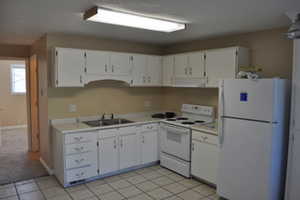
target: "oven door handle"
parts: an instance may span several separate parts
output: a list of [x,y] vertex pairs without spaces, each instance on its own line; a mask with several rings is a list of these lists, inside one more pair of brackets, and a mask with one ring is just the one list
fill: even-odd
[[178,134],[184,134],[185,135],[190,133],[190,130],[188,129],[175,128],[175,127],[164,126],[164,129],[168,132]]

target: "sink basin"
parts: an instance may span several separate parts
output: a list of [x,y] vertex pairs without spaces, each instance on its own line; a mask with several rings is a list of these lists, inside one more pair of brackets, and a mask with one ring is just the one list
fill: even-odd
[[134,122],[126,119],[120,118],[115,118],[117,119],[112,119],[98,120],[86,121],[82,123],[84,123],[88,125],[88,126],[95,127],[107,126],[123,124],[132,123]]

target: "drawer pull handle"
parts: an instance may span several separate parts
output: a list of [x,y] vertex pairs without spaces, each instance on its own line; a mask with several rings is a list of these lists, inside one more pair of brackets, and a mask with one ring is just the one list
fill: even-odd
[[201,136],[203,140],[207,140],[209,138],[206,136]]
[[80,163],[84,161],[84,158],[83,158],[79,160],[75,160],[76,163]]
[[81,151],[80,152],[84,150],[84,149],[83,145],[82,147],[77,147],[73,148],[77,151]]
[[79,137],[74,137],[74,138],[76,141],[80,141],[84,138],[81,136]]
[[82,173],[78,173],[74,176],[78,177],[82,177],[84,174],[84,172],[80,172]]

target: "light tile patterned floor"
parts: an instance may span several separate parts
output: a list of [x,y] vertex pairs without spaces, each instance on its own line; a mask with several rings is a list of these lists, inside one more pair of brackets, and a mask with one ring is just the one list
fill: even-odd
[[158,165],[114,176],[80,185],[67,188],[66,189],[61,186],[53,176],[47,176],[25,181],[4,185],[0,185],[0,200],[163,200],[215,200],[219,199],[216,193],[215,189],[196,180],[192,179],[187,179],[171,171],[161,167]]

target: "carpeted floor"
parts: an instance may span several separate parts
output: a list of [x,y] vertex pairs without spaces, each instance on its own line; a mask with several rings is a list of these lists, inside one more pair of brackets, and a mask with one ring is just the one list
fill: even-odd
[[2,130],[2,144],[0,148],[0,185],[13,182],[35,178],[41,176],[47,175],[48,174],[35,155],[29,154],[27,150],[28,148],[27,143],[28,145],[27,130],[24,128],[19,128],[21,129]]

